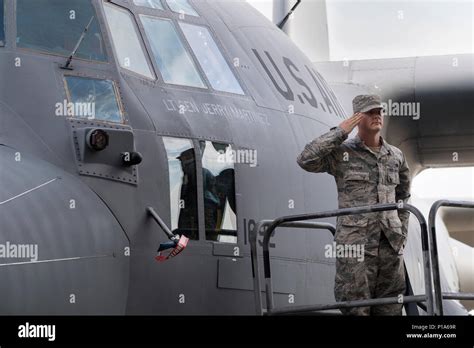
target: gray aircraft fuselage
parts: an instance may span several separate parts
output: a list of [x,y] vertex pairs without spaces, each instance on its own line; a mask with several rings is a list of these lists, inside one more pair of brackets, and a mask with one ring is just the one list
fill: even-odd
[[[102,62],[74,57],[71,64],[73,70],[62,69],[68,56],[23,47],[16,36],[20,13],[15,12],[15,0],[5,0],[5,39],[0,52],[0,243],[34,244],[39,248],[37,261],[9,258],[0,261],[0,314],[255,314],[248,234],[259,220],[337,208],[336,185],[328,174],[308,174],[296,165],[296,157],[306,143],[341,122],[347,116],[333,92],[308,59],[285,34],[244,1],[191,1],[199,17],[181,16],[167,7],[162,11],[135,6],[132,1],[119,0],[111,2],[131,12],[138,24],[140,14],[204,26],[208,28],[243,90],[243,95],[219,91],[213,88],[193,55],[193,59],[206,85],[202,88],[165,83],[147,39],[140,42],[157,79],[145,78],[122,67],[113,45],[102,1],[93,0],[92,4],[102,36],[106,59]],[[235,163],[235,204],[237,220],[237,243],[206,240],[202,164],[196,160],[198,240],[191,240],[181,254],[164,262],[155,261],[157,246],[168,239],[146,211],[150,205],[171,226],[169,161],[163,137],[191,139],[197,160],[201,157],[199,141],[229,144],[235,149],[255,149],[259,160],[257,166]],[[326,231],[296,230],[280,228],[272,239],[271,250],[276,306],[287,305],[292,297],[295,305],[333,302],[334,260],[325,256],[325,245],[332,243],[332,235]],[[69,99],[65,79],[72,76],[114,81],[124,122],[111,122],[78,117],[56,116],[57,104]],[[94,129],[104,129],[109,136],[107,149],[96,153],[87,146],[87,135]],[[138,165],[124,166],[120,159],[121,152],[140,152],[144,160]],[[147,36],[142,25],[138,25],[141,40]],[[76,42],[66,45],[73,49]]]

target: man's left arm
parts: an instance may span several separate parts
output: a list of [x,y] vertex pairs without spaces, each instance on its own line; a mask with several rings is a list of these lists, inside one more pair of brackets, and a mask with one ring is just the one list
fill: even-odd
[[[402,152],[402,162],[399,168],[399,173],[400,183],[396,187],[395,192],[396,190],[396,200],[398,203],[401,199],[406,204],[411,195],[410,192],[411,181],[410,180],[410,173],[408,165],[404,154]],[[410,212],[405,210],[403,211],[398,211],[399,216],[402,223],[402,230],[407,234],[408,228],[408,223]]]

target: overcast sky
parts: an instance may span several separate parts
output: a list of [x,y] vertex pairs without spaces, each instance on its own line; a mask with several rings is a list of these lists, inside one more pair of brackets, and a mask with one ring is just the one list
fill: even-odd
[[414,179],[412,185],[412,193],[421,198],[434,198],[438,199],[443,198],[447,198],[461,200],[474,200],[474,167],[462,167],[460,168],[445,168],[427,169],[418,174]]
[[[474,39],[473,25],[474,15],[474,6],[472,0],[327,0],[326,2],[329,38],[330,60],[388,58],[448,54],[473,53]],[[246,0],[271,20],[273,11],[273,0]],[[302,0],[306,1],[322,1],[320,0]],[[302,8],[302,4],[296,11]]]

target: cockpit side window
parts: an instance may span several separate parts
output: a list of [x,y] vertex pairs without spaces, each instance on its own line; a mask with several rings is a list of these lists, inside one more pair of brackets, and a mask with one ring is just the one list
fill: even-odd
[[192,141],[188,139],[168,137],[163,137],[164,144],[166,149],[169,169],[170,195],[171,225],[172,231],[176,234],[184,235],[193,240],[199,240],[197,193],[196,164],[195,153]]
[[91,24],[75,56],[77,58],[103,62],[107,60],[106,49],[97,19],[97,15],[90,0],[17,0],[17,37],[16,41],[17,47],[43,51],[49,53],[66,56],[71,55],[82,34],[91,20]]
[[162,75],[164,82],[173,84],[204,88],[206,87],[192,59],[185,48],[183,43],[174,26],[171,20],[148,16],[144,15],[140,15],[147,37],[151,47],[156,64]]
[[0,46],[4,46],[5,40],[4,19],[4,9],[5,3],[4,5],[4,0],[0,0]]
[[150,8],[155,9],[159,9],[163,10],[164,9],[162,4],[160,0],[133,0],[134,4],[137,6],[147,7]]
[[204,200],[205,218],[206,239],[214,241],[230,243],[237,243],[237,229],[235,189],[235,177],[233,158],[233,150],[231,145],[207,141],[200,141],[202,168]]
[[199,16],[199,15],[192,6],[189,2],[188,0],[166,0],[168,5],[172,11],[182,14],[184,14],[192,16]]
[[205,27],[182,22],[179,23],[179,24],[187,40],[200,64],[213,88],[217,90],[227,92],[239,94],[244,94],[244,93],[239,83],[222,54],[208,29]]
[[75,117],[111,122],[123,123],[123,115],[114,82],[110,80],[105,80],[72,76],[65,76],[66,87],[68,99],[68,103],[65,108],[65,115]]
[[121,67],[154,80],[154,77],[146,58],[143,50],[134,19],[128,11],[111,4],[104,4],[104,9],[118,60]]

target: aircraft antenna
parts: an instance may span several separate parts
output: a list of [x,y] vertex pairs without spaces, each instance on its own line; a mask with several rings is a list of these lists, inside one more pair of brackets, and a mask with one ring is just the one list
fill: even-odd
[[285,24],[286,23],[288,19],[295,10],[297,7],[301,2],[301,0],[297,0],[297,2],[295,4],[286,15],[277,25],[281,30]]
[[65,65],[61,67],[62,69],[73,70],[73,67],[72,69],[71,64],[72,60],[76,54],[86,35],[94,18],[94,16],[92,16],[89,22],[82,33],[74,49],[71,54],[68,58]]

